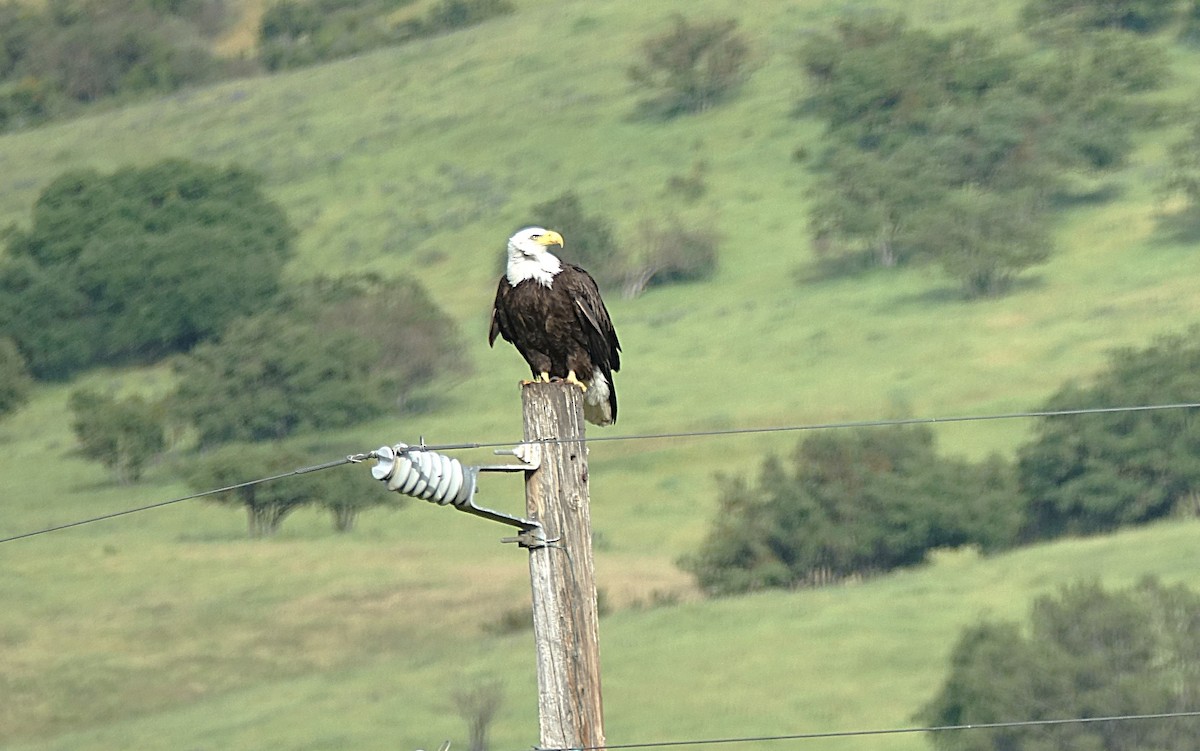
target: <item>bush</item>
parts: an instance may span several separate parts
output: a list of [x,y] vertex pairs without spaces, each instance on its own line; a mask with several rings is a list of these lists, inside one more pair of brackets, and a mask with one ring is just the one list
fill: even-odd
[[[318,504],[333,507],[352,498],[357,509],[367,504],[359,502],[366,498],[383,498],[378,487],[373,487],[362,477],[342,467],[296,476],[289,476],[263,483],[238,488],[207,497],[210,502],[241,507],[247,512],[248,533],[253,538],[269,537],[277,532],[284,518],[295,510],[304,506]],[[313,458],[301,451],[276,445],[228,445],[188,462],[183,471],[190,485],[198,492],[242,484],[265,477],[282,474],[314,464]]]
[[259,29],[260,60],[268,70],[292,68],[347,56],[382,46],[402,43],[416,38],[444,33],[475,25],[497,16],[512,13],[515,9],[509,0],[441,0],[420,17],[394,24],[387,19],[397,8],[412,4],[413,0],[282,0],[271,5],[264,14]]
[[737,29],[737,20],[731,19],[692,23],[682,15],[675,15],[670,30],[645,40],[641,46],[642,61],[630,67],[628,74],[634,83],[652,91],[651,97],[640,104],[645,113],[668,117],[704,111],[732,96],[749,78],[752,72],[749,41]]
[[[1098,533],[1129,525],[1144,523],[1173,514],[1200,515],[1200,428],[1192,410],[1131,411],[1041,419],[1034,439],[1018,451],[1019,482],[1027,516],[1023,537],[1027,539],[1050,538],[1065,534]],[[1067,384],[1039,409],[1063,410],[1193,401],[1200,390],[1200,326],[1181,334],[1162,336],[1144,350],[1122,349],[1112,353],[1108,367],[1089,385]]]
[[280,311],[239,319],[219,340],[201,345],[177,364],[179,383],[172,407],[182,420],[195,426],[201,447],[227,442],[275,440],[308,430],[343,427],[404,406],[415,390],[462,360],[461,348],[454,325],[432,302],[418,284],[367,276],[336,280],[318,280],[282,298]]
[[1015,506],[1011,468],[996,458],[977,465],[936,455],[932,433],[926,428],[893,427],[814,435],[798,445],[790,468],[774,456],[765,460],[756,486],[742,477],[722,477],[718,516],[698,552],[680,562],[710,594],[726,594],[771,587],[811,586],[840,581],[851,576],[866,576],[922,562],[930,549],[971,544],[988,551],[1011,545],[1020,522]]
[[8,338],[0,338],[0,416],[10,413],[25,403],[28,399],[32,384],[25,362],[15,344]]
[[707,226],[688,226],[676,216],[661,224],[650,221],[644,223],[639,233],[643,246],[643,251],[638,260],[625,274],[624,293],[627,297],[637,297],[648,287],[709,279],[717,270],[719,238],[715,230]]
[[1079,31],[1114,29],[1140,33],[1151,33],[1160,29],[1177,19],[1179,3],[1175,0],[1029,0],[1022,9],[1021,17],[1024,24],[1038,29],[1051,28],[1066,28]]
[[89,390],[74,391],[68,401],[73,415],[72,428],[79,442],[81,452],[85,457],[98,461],[114,472],[119,483],[124,484],[138,481],[147,462],[165,449],[164,413],[161,406],[136,395],[121,399]]
[[[1063,587],[1056,596],[1040,597],[1033,605],[1027,634],[1015,623],[987,622],[966,628],[950,656],[949,674],[937,696],[922,710],[919,720],[931,726],[974,725],[1021,720],[1101,717],[1191,711],[1200,697],[1200,653],[1194,636],[1200,628],[1200,597],[1182,586],[1168,587],[1149,579],[1128,591],[1110,592],[1093,583]],[[1071,723],[1047,727],[1008,727],[979,732],[931,733],[932,745],[945,751],[1052,751],[1062,749],[1120,749],[1124,751],[1188,751],[1200,747],[1200,724],[1180,719],[1101,723]]]
[[272,301],[294,233],[281,208],[262,194],[259,179],[239,169],[221,169],[171,159],[146,168],[124,168],[106,176],[91,170],[66,173],[48,185],[34,204],[32,228],[10,234],[7,255],[0,267],[0,333],[16,341],[36,377],[61,379],[91,365],[146,361],[186,349],[219,333],[235,317],[259,310]]
[[375,376],[374,368],[379,359],[379,348],[364,335],[353,333],[338,337],[278,314],[263,314],[236,321],[219,340],[201,345],[178,364],[179,384],[173,401],[175,413],[195,427],[201,447],[222,443],[275,440],[306,430],[343,427],[368,418],[387,409],[390,389]]

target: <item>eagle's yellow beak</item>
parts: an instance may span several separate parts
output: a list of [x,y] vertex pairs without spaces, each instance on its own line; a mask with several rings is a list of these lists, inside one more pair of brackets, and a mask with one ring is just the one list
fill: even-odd
[[548,230],[543,234],[542,234],[535,239],[536,242],[544,246],[557,245],[560,247],[565,247],[562,236],[557,232],[552,230]]

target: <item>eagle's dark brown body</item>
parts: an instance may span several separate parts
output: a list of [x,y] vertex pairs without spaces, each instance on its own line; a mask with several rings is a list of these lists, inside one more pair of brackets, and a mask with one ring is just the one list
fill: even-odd
[[[585,415],[591,421],[606,425],[616,420],[617,402],[611,373],[620,368],[620,345],[611,320],[593,278],[583,268],[563,262],[548,286],[535,278],[524,279],[513,285],[507,276],[502,276],[497,290],[489,335],[489,345],[499,336],[512,343],[529,365],[533,376],[566,379],[572,374],[589,389],[585,396]],[[607,404],[596,404],[602,398]]]

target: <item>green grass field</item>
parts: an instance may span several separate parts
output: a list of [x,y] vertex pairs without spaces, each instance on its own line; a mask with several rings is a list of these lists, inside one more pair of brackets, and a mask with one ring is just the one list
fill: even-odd
[[[711,283],[654,290],[637,300],[609,300],[627,357],[618,379],[622,421],[599,436],[792,425],[838,420],[1003,412],[1036,406],[1068,378],[1085,378],[1103,365],[1107,351],[1200,321],[1196,246],[1162,230],[1155,187],[1172,130],[1154,132],[1110,184],[1116,199],[1066,210],[1057,232],[1060,252],[1004,298],[967,303],[934,271],[919,269],[800,284],[796,271],[810,260],[805,215],[806,172],[789,157],[821,134],[816,124],[789,115],[805,85],[793,57],[800,37],[849,5],[829,2],[754,3],[524,0],[516,14],[455,34],[294,73],[235,81],[0,139],[0,224],[27,222],[32,201],[45,184],[66,169],[149,163],[172,155],[259,170],[302,233],[290,277],[363,270],[419,279],[463,328],[473,371],[442,383],[441,409],[422,415],[387,415],[355,429],[297,440],[317,462],[395,442],[515,441],[521,435],[517,380],[527,372],[514,350],[485,347],[487,319],[502,242],[533,205],[571,188],[633,243],[639,221],[662,215],[665,181],[704,161],[709,190],[696,209],[722,233],[721,270]],[[298,511],[273,541],[248,542],[239,513],[195,501],[0,546],[0,747],[8,749],[416,749],[467,737],[449,695],[473,680],[503,678],[509,696],[493,734],[495,749],[525,748],[538,742],[532,640],[528,632],[499,637],[489,628],[528,603],[525,553],[497,543],[508,530],[425,504],[368,513],[352,535],[337,537],[321,513]],[[1149,573],[1200,586],[1195,522],[1177,522],[1098,539],[1065,542],[989,558],[949,551],[924,568],[852,586],[703,602],[673,562],[701,539],[715,504],[714,472],[756,472],[764,453],[790,451],[797,433],[595,443],[590,451],[598,578],[615,610],[601,626],[608,737],[612,743],[905,726],[936,689],[958,629],[983,617],[1023,618],[1032,597],[1081,576],[1126,585]],[[65,403],[75,384],[40,386],[30,406],[0,422],[0,537],[186,494],[172,455],[133,488],[113,485],[103,468],[76,456]],[[678,10],[693,16],[738,14],[762,66],[739,99],[703,115],[662,123],[631,119],[638,96],[624,74],[639,44]],[[937,427],[943,450],[970,456],[1012,451],[1033,425],[1016,420]],[[1019,4],[923,2],[904,6],[920,24],[1011,26]],[[88,383],[161,392],[171,377],[162,367],[89,373]],[[517,512],[522,490],[514,478],[486,477],[480,502]],[[1190,97],[1200,56],[1177,50],[1174,99]],[[904,735],[856,739],[853,748],[922,749],[923,737]],[[847,748],[845,740],[793,744],[802,749]],[[381,492],[364,467],[341,467],[363,475],[364,492]],[[491,461],[481,450],[462,454],[467,461]]]

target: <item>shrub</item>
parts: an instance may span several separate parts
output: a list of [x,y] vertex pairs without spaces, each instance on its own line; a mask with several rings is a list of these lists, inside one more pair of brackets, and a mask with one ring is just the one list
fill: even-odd
[[[919,720],[931,726],[977,725],[1018,720],[1102,717],[1191,711],[1199,698],[1200,654],[1194,636],[1200,626],[1200,597],[1183,586],[1168,587],[1150,579],[1126,591],[1110,592],[1094,583],[1065,586],[1055,595],[1038,598],[1032,608],[1027,630],[1014,623],[988,621],[965,628],[950,656],[949,672],[939,693],[921,712]],[[1102,723],[1070,723],[1049,727],[1016,726],[992,729],[983,733],[931,733],[932,745],[945,751],[1120,749],[1124,751],[1190,751],[1200,746],[1200,724],[1179,719]]]
[[641,46],[641,61],[630,67],[628,74],[634,83],[651,91],[650,98],[643,101],[641,106],[646,113],[668,117],[704,111],[732,96],[749,78],[752,72],[749,41],[737,29],[737,20],[731,19],[693,23],[681,15],[675,15],[670,30],[646,39]]
[[[1033,440],[1018,451],[1019,480],[1027,518],[1023,535],[1027,539],[1049,538],[1065,534],[1095,533],[1158,519],[1173,514],[1196,515],[1200,510],[1200,429],[1192,410],[1157,410],[1080,415],[1067,418],[1042,418]],[[1200,390],[1200,326],[1183,333],[1161,337],[1144,349],[1121,348],[1112,354],[1107,368],[1088,385],[1067,384],[1048,400],[1040,409],[1055,410],[1193,401]]]
[[720,477],[719,509],[713,527],[697,552],[681,561],[705,591],[718,595],[770,587],[815,586],[922,562],[930,549],[971,544],[990,551],[1012,544],[1020,521],[1012,500],[1015,495],[1010,467],[996,458],[977,464],[937,456],[931,431],[922,427],[896,427],[814,435],[798,444],[790,468],[774,456],[764,461],[757,485],[742,477]]
[[24,359],[13,341],[8,338],[0,338],[0,417],[15,410],[27,401],[32,384]]
[[79,442],[81,453],[88,458],[98,461],[113,471],[121,485],[138,481],[147,462],[165,449],[164,413],[161,406],[136,395],[120,399],[90,390],[72,392],[68,403],[73,414],[72,428]]
[[628,297],[637,297],[648,287],[701,280],[711,277],[717,268],[719,239],[715,230],[707,226],[688,226],[676,216],[661,224],[651,221],[644,222],[639,234],[643,247],[641,255],[626,273],[623,292]]
[[303,431],[346,426],[404,406],[415,390],[453,366],[463,369],[461,348],[455,327],[415,282],[387,281],[369,275],[338,280],[320,279],[282,297],[280,310],[237,320],[220,339],[203,344],[177,363],[180,384],[172,400],[175,413],[195,427],[201,446],[238,441],[277,440]]

